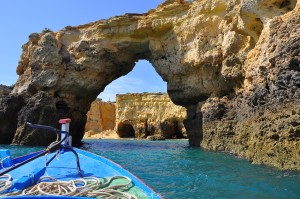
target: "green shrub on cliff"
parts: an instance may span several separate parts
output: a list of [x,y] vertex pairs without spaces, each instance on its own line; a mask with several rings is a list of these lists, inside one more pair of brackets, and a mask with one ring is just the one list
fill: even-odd
[[48,28],[44,28],[42,32],[43,33],[54,32],[52,30]]

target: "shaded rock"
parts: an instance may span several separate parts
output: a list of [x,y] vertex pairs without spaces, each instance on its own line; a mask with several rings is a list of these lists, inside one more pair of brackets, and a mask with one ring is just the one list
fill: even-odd
[[199,147],[202,141],[203,137],[202,123],[202,119],[203,115],[201,111],[202,102],[200,102],[196,105],[195,105],[187,107],[187,117],[183,122],[186,129],[188,133],[189,144],[192,146],[196,146]]
[[[173,119],[166,120],[161,122],[160,124],[161,136],[165,137],[167,139],[173,139],[171,138],[177,139],[184,138],[184,136],[181,131],[181,128],[184,128],[183,126],[180,128],[179,124],[180,126],[179,122]],[[181,124],[182,125],[182,122]]]
[[56,139],[56,134],[53,132],[41,129],[32,129],[24,123],[28,122],[36,124],[40,124],[42,120],[44,125],[52,126],[58,128],[59,128],[58,123],[59,118],[55,108],[55,103],[52,98],[48,96],[47,92],[40,92],[28,99],[26,103],[18,113],[18,127],[16,133],[14,137],[13,144],[23,144],[35,146],[38,145],[47,145],[52,142]]
[[19,112],[22,108],[25,103],[23,97],[19,95],[15,95],[14,94],[10,95],[5,95],[0,98],[0,131],[1,143],[4,144],[11,144],[15,134],[17,127],[17,122],[19,122],[15,119],[18,118],[18,114]]
[[117,134],[118,134],[120,138],[134,138],[135,136],[135,131],[133,127],[129,121],[126,121],[118,123],[117,130]]
[[10,86],[7,86],[0,84],[0,96],[4,95],[8,95],[12,90],[14,88],[12,86],[8,87]]
[[165,137],[160,135],[154,135],[150,136],[147,136],[147,140],[156,141],[160,141],[165,140]]

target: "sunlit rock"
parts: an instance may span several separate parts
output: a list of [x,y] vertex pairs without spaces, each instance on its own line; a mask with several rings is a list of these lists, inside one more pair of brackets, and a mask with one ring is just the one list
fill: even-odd
[[139,94],[127,94],[117,95],[116,100],[116,128],[118,135],[122,138],[146,138],[151,135],[151,136],[156,135],[162,136],[169,139],[174,138],[182,138],[186,137],[186,131],[183,125],[183,121],[186,116],[186,109],[180,106],[175,106],[170,99],[167,94],[157,93],[143,93]]
[[[25,122],[45,124],[57,126],[57,118],[69,117],[73,120],[70,127],[75,143],[79,143],[83,136],[87,112],[91,104],[110,82],[130,72],[138,60],[145,59],[149,61],[168,86],[168,93],[172,101],[187,108],[187,118],[184,122],[191,145],[200,146],[209,149],[231,152],[257,163],[272,165],[284,169],[300,169],[299,140],[299,71],[299,14],[299,0],[246,0],[242,1],[206,0],[185,1],[181,0],[167,0],[156,9],[144,14],[127,14],[75,27],[68,26],[64,29],[57,32],[32,33],[29,37],[29,41],[22,46],[23,51],[17,69],[19,77],[11,94],[1,99],[1,109],[0,113],[1,123],[10,116],[11,124],[7,141],[24,144],[45,144],[51,141],[51,134],[43,135],[36,133],[24,126]],[[146,128],[144,123],[138,123],[133,126],[135,134]],[[8,133],[6,127],[0,127],[1,136]],[[10,105],[12,99],[20,99],[16,106]],[[125,128],[129,123],[124,121]]]

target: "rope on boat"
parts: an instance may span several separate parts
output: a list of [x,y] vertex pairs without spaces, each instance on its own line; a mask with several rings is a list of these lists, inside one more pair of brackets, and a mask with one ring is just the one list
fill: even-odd
[[[109,178],[106,182],[102,183],[99,178],[95,177],[86,177],[75,180],[65,181],[61,181],[56,179],[49,176],[42,176],[37,184],[33,186],[18,192],[16,192],[5,194],[5,196],[18,196],[23,195],[21,196],[32,195],[44,195],[51,196],[55,195],[66,196],[76,196],[95,197],[99,197],[107,199],[112,199],[116,198],[125,199],[139,199],[135,196],[124,192],[129,190],[132,183],[131,179],[125,176],[114,176]],[[114,179],[125,179],[129,182],[123,184],[111,185]]]
[[9,174],[5,174],[1,176],[0,177],[0,193],[5,191],[12,187],[12,178]]

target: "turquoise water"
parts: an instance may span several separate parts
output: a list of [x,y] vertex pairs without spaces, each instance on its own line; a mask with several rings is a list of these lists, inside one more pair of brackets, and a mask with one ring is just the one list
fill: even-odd
[[[187,199],[212,198],[300,198],[300,172],[281,171],[268,167],[250,164],[249,162],[228,154],[209,152],[196,148],[190,148],[187,141],[169,141],[153,142],[144,140],[140,141],[132,140],[84,140],[84,144],[82,148],[92,152],[106,157],[118,163],[139,177],[148,184],[155,190],[167,199]],[[11,148],[13,155],[18,155],[41,149],[37,148],[21,147],[0,145],[0,148]]]

